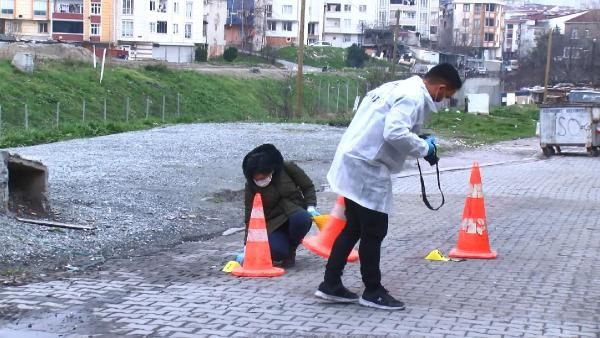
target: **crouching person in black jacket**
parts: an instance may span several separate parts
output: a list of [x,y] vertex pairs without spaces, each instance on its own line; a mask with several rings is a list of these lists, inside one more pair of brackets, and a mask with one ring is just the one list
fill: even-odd
[[[247,234],[254,197],[256,193],[261,193],[271,255],[274,266],[290,267],[295,265],[296,250],[311,227],[312,217],[318,215],[316,208],[316,192],[313,182],[302,169],[292,162],[285,161],[276,147],[271,144],[263,144],[249,152],[244,158],[242,166],[244,175],[246,179],[245,192],[245,221]],[[245,242],[247,236],[243,236]]]

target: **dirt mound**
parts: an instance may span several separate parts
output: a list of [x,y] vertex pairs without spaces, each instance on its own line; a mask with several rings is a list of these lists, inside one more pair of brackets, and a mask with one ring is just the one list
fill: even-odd
[[4,45],[0,45],[0,59],[7,59],[12,60],[15,54],[20,53],[29,53],[33,54],[35,59],[60,60],[68,60],[82,62],[91,62],[92,58],[92,52],[82,47],[66,44],[42,44],[20,43],[12,43]]

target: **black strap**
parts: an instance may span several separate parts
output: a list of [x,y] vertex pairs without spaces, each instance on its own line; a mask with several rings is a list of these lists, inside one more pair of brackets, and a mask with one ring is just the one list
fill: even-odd
[[440,209],[445,203],[445,200],[444,195],[441,188],[440,178],[439,167],[438,163],[436,163],[437,182],[440,193],[442,197],[442,201],[440,205],[436,208],[433,208],[429,202],[427,198],[427,196],[425,188],[425,184],[420,164],[418,159],[417,158],[417,163],[419,171],[420,177],[421,188],[422,194],[422,198],[425,205],[431,210],[436,211]]

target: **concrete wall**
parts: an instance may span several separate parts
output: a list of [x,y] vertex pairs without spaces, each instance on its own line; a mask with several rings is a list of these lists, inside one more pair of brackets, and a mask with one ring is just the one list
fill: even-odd
[[458,101],[458,106],[463,106],[465,101],[465,94],[480,94],[485,93],[489,95],[490,103],[491,106],[501,106],[501,97],[503,90],[502,85],[500,79],[496,78],[468,78],[464,83],[461,91],[456,94],[455,97]]

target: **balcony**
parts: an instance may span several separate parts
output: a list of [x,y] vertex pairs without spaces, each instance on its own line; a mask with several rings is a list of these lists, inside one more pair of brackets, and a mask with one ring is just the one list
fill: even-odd
[[83,20],[83,0],[58,0],[54,5],[53,19],[74,20]]

